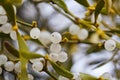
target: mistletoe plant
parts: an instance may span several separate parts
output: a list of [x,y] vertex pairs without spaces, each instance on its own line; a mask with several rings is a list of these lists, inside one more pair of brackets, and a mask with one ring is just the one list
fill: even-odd
[[[119,8],[115,6],[119,0],[102,0],[94,1],[94,5],[90,5],[88,1],[86,0],[74,0],[78,3],[86,8],[86,17],[83,19],[81,19],[70,12],[64,1],[65,0],[31,0],[32,2],[36,4],[40,3],[45,2],[49,4],[57,11],[66,17],[74,23],[74,24],[69,27],[69,29],[61,33],[57,32],[54,32],[50,33],[47,29],[43,31],[41,30],[37,24],[37,21],[33,21],[32,24],[19,20],[20,19],[16,17],[16,6],[21,6],[21,5],[23,1],[21,0],[0,0],[0,36],[1,40],[0,63],[0,80],[4,80],[4,79],[3,75],[4,71],[10,72],[15,74],[16,80],[34,80],[35,76],[34,77],[31,73],[30,75],[28,68],[30,63],[32,69],[37,72],[39,73],[43,71],[44,72],[45,72],[50,76],[49,80],[113,80],[113,79],[109,73],[105,73],[99,77],[95,77],[85,73],[73,74],[75,73],[70,72],[70,68],[65,68],[65,66],[61,64],[67,61],[68,61],[69,65],[71,64],[70,60],[72,56],[70,53],[71,50],[73,45],[83,43],[91,45],[91,48],[87,51],[88,53],[95,52],[99,51],[103,49],[114,52],[113,56],[108,60],[105,61],[101,63],[97,66],[94,68],[97,68],[111,61],[113,61],[115,56],[118,52],[120,48],[120,43],[116,40],[110,36],[115,35],[119,36],[119,32],[120,30],[117,26],[117,24],[116,23],[114,28],[107,25],[104,21],[100,20],[100,15],[113,16],[120,15],[120,13]],[[44,47],[46,54],[44,55],[35,52],[31,52],[27,43],[28,39]],[[10,43],[11,41],[19,43],[18,44],[18,49],[14,48],[16,47]],[[106,29],[107,27],[107,30],[102,29],[99,24],[103,24]],[[89,17],[93,15],[94,19],[90,21]],[[68,47],[67,51],[63,50],[64,46]],[[24,35],[21,33],[23,32],[27,33]],[[52,70],[49,69],[49,67],[52,67]],[[27,31],[24,29],[28,27]],[[70,45],[65,45],[65,44],[69,44]],[[116,62],[118,61],[117,59]]]

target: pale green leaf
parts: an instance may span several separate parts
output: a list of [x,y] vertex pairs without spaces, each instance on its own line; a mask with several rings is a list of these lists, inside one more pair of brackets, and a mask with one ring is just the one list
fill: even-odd
[[28,48],[27,45],[24,40],[19,33],[20,32],[17,32],[17,36],[19,47],[20,52],[25,52],[30,50]]
[[41,58],[45,57],[41,55],[34,52],[22,52],[22,55],[24,58],[29,60],[30,59]]
[[97,80],[97,78],[88,74],[84,73],[80,73],[80,76],[81,80]]
[[20,80],[28,80],[27,65],[28,61],[28,60],[22,57],[20,58],[21,64],[21,69]]
[[28,62],[29,61],[22,56],[26,56],[21,54],[24,54],[21,52],[24,52],[29,51],[29,50],[25,42],[21,36],[20,36],[19,32],[15,31],[17,32],[17,36],[19,48],[20,56],[21,65],[21,69],[20,80],[28,80],[28,76],[26,67]]

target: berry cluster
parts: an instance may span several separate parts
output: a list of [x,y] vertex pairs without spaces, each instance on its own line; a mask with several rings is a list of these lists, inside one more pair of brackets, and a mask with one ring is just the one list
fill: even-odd
[[[0,23],[2,26],[0,28],[0,32],[2,32],[6,34],[10,34],[11,39],[16,40],[17,39],[16,34],[16,32],[12,30],[12,26],[11,23],[8,22],[8,18],[6,14],[6,12],[2,6],[0,6]],[[15,12],[16,14],[16,8],[17,7],[13,6]]]
[[32,69],[38,72],[42,70],[43,68],[43,63],[42,63],[40,58],[38,59],[31,59],[30,61],[32,64]]
[[[6,71],[10,72],[14,70],[15,70],[16,73],[20,73],[20,62],[15,63],[11,61],[8,61],[8,59],[6,55],[2,54],[0,56],[0,66],[4,68]],[[0,68],[0,73],[2,73],[2,68]]]
[[[20,61],[16,62],[9,61],[6,55],[2,54],[0,56],[0,73],[1,75],[4,68],[5,71],[12,72],[14,71],[16,74],[20,74],[21,72],[21,65]],[[38,71],[39,70],[43,67],[42,64],[43,63],[38,62],[34,62],[32,69],[33,67],[33,69]],[[34,80],[34,77],[30,74],[28,74],[28,79],[30,80]],[[42,67],[41,68],[41,66],[42,66]]]
[[73,35],[77,35],[80,40],[85,40],[88,36],[88,31],[85,29],[84,28],[80,29],[77,25],[74,24],[69,27],[69,32]]
[[50,36],[50,39],[52,43],[50,46],[50,52],[51,50],[50,57],[51,59],[56,62],[57,61],[61,62],[65,62],[68,58],[68,57],[67,53],[61,50],[62,48],[60,44],[59,43],[61,42],[62,38],[61,34],[57,32],[53,32]]
[[40,40],[43,44],[49,44],[51,41],[52,43],[50,46],[50,50],[51,52],[49,56],[50,56],[51,60],[56,61],[54,62],[58,61],[61,62],[65,62],[68,58],[67,53],[63,51],[62,52],[62,48],[60,44],[60,43],[62,39],[62,37],[60,33],[58,32],[54,32],[50,34],[50,33],[46,31],[43,31],[39,32],[41,31],[37,28],[32,28],[30,32],[30,34],[31,38]]

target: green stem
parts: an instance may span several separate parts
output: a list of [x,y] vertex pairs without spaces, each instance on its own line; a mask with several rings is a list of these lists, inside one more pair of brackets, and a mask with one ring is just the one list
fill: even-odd
[[33,25],[22,21],[20,20],[15,21],[21,24],[29,27],[33,27]]
[[120,50],[117,49],[109,60],[110,61],[112,61],[118,52]]
[[114,62],[113,62],[115,70],[116,78],[119,79],[119,74],[116,63]]
[[[55,6],[51,4],[50,4],[55,10],[59,12],[63,15],[69,19],[74,23],[79,26],[81,23],[84,27],[85,26],[88,28],[97,29],[95,27],[91,25],[91,23],[80,19],[80,18],[77,17],[69,11],[65,13],[66,12],[63,12]],[[67,13],[67,14],[66,15],[66,13]]]
[[75,20],[67,14],[66,14],[59,9],[55,6],[51,4],[50,4],[55,10],[59,12],[63,15],[69,19],[73,22],[75,23]]

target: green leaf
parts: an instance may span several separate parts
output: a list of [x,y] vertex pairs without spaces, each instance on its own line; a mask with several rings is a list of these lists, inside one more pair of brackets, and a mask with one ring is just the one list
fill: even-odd
[[19,32],[15,32],[17,33],[17,36],[19,47],[20,52],[24,52],[29,51],[29,50],[24,40],[20,35]]
[[29,60],[30,59],[41,58],[45,57],[41,55],[34,52],[22,52],[22,55],[24,58]]
[[66,5],[63,0],[51,0],[52,2],[56,4],[66,12],[70,12],[69,11]]
[[90,6],[87,0],[74,0],[76,1],[80,4],[86,7],[89,7]]
[[18,6],[22,4],[23,0],[11,0],[11,3],[14,5],[18,5]]
[[13,55],[18,58],[19,58],[19,51],[14,48],[10,43],[6,41],[5,43],[4,41],[4,45],[7,50]]
[[120,48],[120,43],[116,41],[116,46],[119,50]]
[[58,74],[71,79],[73,78],[73,74],[71,73],[67,70],[63,68],[57,64],[50,60],[48,61],[50,62],[52,66]]
[[99,13],[106,15],[108,14],[106,8],[102,8],[101,12]]
[[17,50],[10,44],[6,41],[7,42],[4,42],[5,49],[6,49],[4,53],[10,60],[14,61],[18,61],[20,59],[19,56],[19,51]]
[[24,40],[20,35],[18,31],[16,31],[17,35],[18,42],[20,55],[21,66],[21,70],[20,79],[23,80],[28,80],[28,75],[26,67],[28,62],[29,61],[22,56],[26,56],[21,54],[24,54],[21,52],[24,52],[29,51],[29,50]]
[[28,60],[22,57],[20,58],[21,64],[21,69],[20,80],[28,80],[28,76],[27,69],[26,70],[27,66]]
[[97,78],[88,74],[84,73],[80,73],[80,76],[81,80],[97,80]]
[[96,4],[95,13],[95,22],[94,23],[96,24],[98,16],[105,4],[104,0],[99,0],[97,6]]
[[10,21],[12,21],[12,24],[15,25],[16,23],[16,18],[14,10],[13,5],[9,3],[4,3],[6,4],[2,4],[2,5],[5,10]]

